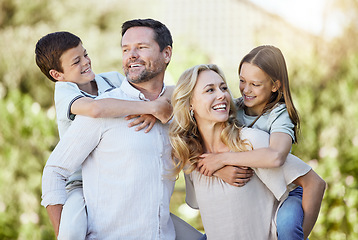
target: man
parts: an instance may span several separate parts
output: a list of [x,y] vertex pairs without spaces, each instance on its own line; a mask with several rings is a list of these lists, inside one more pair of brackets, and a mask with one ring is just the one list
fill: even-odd
[[[78,115],[65,135],[60,141],[51,155],[45,167],[43,175],[43,198],[42,205],[63,205],[63,198],[66,194],[65,187],[65,179],[82,165],[83,183],[83,188],[88,214],[88,232],[87,239],[175,239],[175,233],[169,210],[169,201],[174,188],[174,179],[169,179],[167,170],[171,169],[170,153],[171,149],[168,134],[168,126],[160,123],[156,124],[149,133],[137,132],[133,129],[128,127],[127,121],[123,118],[92,118]],[[163,82],[165,70],[171,59],[172,49],[172,39],[169,30],[160,22],[150,19],[144,20],[134,20],[125,22],[122,27],[123,68],[127,78],[120,87],[103,95],[102,98],[114,98],[128,100],[149,101],[154,100],[163,94],[165,87]]]

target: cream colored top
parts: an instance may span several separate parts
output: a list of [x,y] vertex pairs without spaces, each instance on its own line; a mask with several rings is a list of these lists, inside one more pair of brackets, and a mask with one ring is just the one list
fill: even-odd
[[[190,175],[186,175],[186,203],[193,208],[199,208],[201,215],[205,231],[209,240],[222,240],[220,239],[233,240],[241,239],[250,240],[254,240],[277,239],[276,226],[275,221],[276,213],[281,202],[285,200],[290,190],[296,186],[291,182],[310,171],[311,167],[296,157],[290,154],[282,167],[269,169],[255,169],[255,174],[247,184],[243,187],[234,187],[215,177],[208,177],[201,175],[198,171],[193,171]],[[269,146],[269,134],[261,130],[249,128],[244,128],[241,133],[241,138],[249,140],[255,149]]]

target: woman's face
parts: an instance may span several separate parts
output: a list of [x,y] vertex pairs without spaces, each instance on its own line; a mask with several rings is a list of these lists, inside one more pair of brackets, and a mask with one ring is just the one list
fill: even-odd
[[197,82],[195,86],[193,91],[193,95],[191,101],[191,108],[194,112],[194,116],[198,125],[204,123],[214,123],[223,122],[227,121],[229,115],[230,107],[230,103],[231,95],[229,94],[227,85],[224,81],[219,74],[211,70],[203,70],[198,76]]

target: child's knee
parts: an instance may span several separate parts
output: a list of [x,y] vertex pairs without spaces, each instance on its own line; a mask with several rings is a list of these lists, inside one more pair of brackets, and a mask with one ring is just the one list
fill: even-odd
[[57,240],[72,240],[85,239],[86,237],[86,231],[80,230],[75,226],[73,226],[72,229],[68,229],[61,232],[60,230]]
[[59,231],[58,240],[72,240],[85,239],[87,234],[87,216],[82,216],[79,218],[75,216],[73,218],[66,221],[62,221],[60,224],[60,229]]
[[278,240],[288,240],[286,239],[295,240],[303,240],[304,238],[302,227],[294,226],[287,226],[287,228],[277,228]]
[[68,198],[63,208],[61,217],[59,233],[58,240],[72,240],[85,239],[87,232],[87,213],[85,203],[83,197],[82,189],[75,189],[68,194]]
[[290,239],[303,239],[304,236],[302,226],[304,214],[303,212],[301,200],[296,197],[288,197],[285,201],[280,208],[278,212],[276,221],[277,225],[278,238],[279,240]]

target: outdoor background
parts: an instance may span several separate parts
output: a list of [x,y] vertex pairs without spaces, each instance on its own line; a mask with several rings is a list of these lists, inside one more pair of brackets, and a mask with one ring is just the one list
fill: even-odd
[[[54,84],[43,75],[35,64],[34,49],[38,39],[50,32],[65,30],[80,36],[92,60],[93,69],[96,73],[116,70],[122,73],[121,62],[120,33],[121,23],[132,18],[155,18],[166,24],[173,34],[174,42],[174,53],[164,81],[173,85],[184,70],[196,64],[215,63],[224,69],[234,96],[239,98],[237,68],[240,59],[256,45],[271,44],[280,48],[287,59],[293,97],[302,119],[302,130],[299,144],[293,148],[293,153],[312,166],[328,184],[319,218],[309,240],[348,240],[358,239],[358,181],[358,120],[358,2],[354,0],[342,0],[317,1],[326,4],[315,6],[315,1],[205,0],[155,0],[151,1],[93,0],[0,0],[0,239],[55,239],[45,208],[40,207],[42,170],[49,155],[58,142],[53,96]],[[178,181],[172,200],[171,210],[197,228],[202,230],[199,212],[189,209],[184,202],[184,184],[182,176]],[[294,13],[299,13],[299,19],[306,20],[306,26],[297,24],[285,16],[294,17]],[[319,14],[310,10],[314,8],[320,10]],[[263,1],[267,5],[255,5]],[[286,9],[279,8],[285,4]]]

